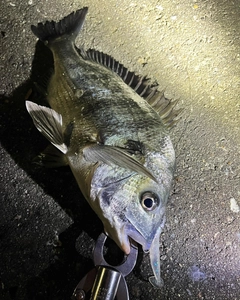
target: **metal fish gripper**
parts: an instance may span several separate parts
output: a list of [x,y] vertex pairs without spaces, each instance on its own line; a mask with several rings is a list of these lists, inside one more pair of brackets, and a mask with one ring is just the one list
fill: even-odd
[[125,278],[133,269],[136,263],[138,252],[137,245],[131,244],[131,250],[129,255],[125,257],[120,265],[114,266],[111,265],[106,262],[103,255],[103,251],[104,245],[107,237],[103,232],[97,240],[93,253],[93,257],[95,268],[90,271],[79,283],[76,287],[74,291],[71,299],[74,300],[129,300],[129,296],[127,284]]

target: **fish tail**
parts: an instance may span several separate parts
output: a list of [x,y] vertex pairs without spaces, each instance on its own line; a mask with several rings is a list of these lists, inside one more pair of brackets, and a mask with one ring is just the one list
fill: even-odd
[[58,22],[51,21],[51,22],[48,21],[44,24],[39,22],[37,26],[32,25],[31,28],[32,32],[42,41],[46,44],[50,43],[56,39],[60,37],[63,37],[68,38],[72,40],[75,40],[83,25],[88,9],[89,8],[85,7],[81,9],[80,9],[75,12],[73,12]]

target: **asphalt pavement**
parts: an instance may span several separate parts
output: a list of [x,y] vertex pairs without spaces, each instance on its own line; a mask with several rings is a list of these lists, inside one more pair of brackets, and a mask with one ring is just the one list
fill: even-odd
[[[58,20],[72,11],[88,5],[89,11],[82,35],[77,41],[78,46],[84,44],[85,48],[91,47],[109,54],[118,60],[131,70],[151,78],[152,82],[157,82],[168,98],[179,99],[178,107],[183,109],[180,121],[170,132],[176,151],[177,165],[174,183],[167,207],[167,220],[160,242],[162,274],[165,285],[158,291],[147,282],[151,271],[148,255],[140,251],[136,267],[126,279],[129,289],[130,299],[199,299],[240,300],[240,104],[239,100],[240,88],[240,5],[238,1],[172,1],[168,0],[156,1],[105,0],[101,1],[25,1],[7,0],[0,3],[0,58],[0,143],[0,300],[69,299],[79,280],[93,268],[92,251],[98,236],[103,232],[102,224],[84,199],[69,169],[65,167],[54,169],[45,169],[32,164],[32,159],[49,144],[35,128],[25,108],[25,99],[29,97],[33,83],[42,76],[52,63],[51,53],[31,34],[30,25],[49,20]],[[109,259],[121,259],[115,248]]]

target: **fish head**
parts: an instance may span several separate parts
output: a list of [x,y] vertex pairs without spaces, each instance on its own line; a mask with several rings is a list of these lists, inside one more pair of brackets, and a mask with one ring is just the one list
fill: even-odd
[[137,174],[117,166],[111,167],[105,164],[100,165],[95,171],[91,185],[91,195],[93,207],[95,211],[103,222],[105,231],[127,255],[130,253],[130,247],[131,239],[142,245],[143,251],[150,252],[151,265],[155,276],[150,280],[152,284],[158,287],[162,285],[160,274],[160,264],[159,241],[161,231],[165,221],[165,210],[167,201],[170,191],[175,161],[175,157],[173,147],[167,154],[152,151],[148,153],[145,158],[145,167],[150,170],[156,179],[156,181],[142,174]]

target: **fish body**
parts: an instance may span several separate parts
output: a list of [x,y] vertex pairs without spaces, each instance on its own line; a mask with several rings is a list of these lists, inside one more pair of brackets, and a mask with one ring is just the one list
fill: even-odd
[[[157,92],[146,85],[145,81],[131,73],[109,56],[93,50],[87,52],[76,48],[74,41],[82,26],[87,12],[87,8],[83,8],[71,14],[57,23],[53,22],[39,23],[37,27],[32,26],[32,31],[52,50],[54,61],[54,71],[49,81],[46,96],[49,107],[41,106],[29,101],[26,105],[36,127],[51,143],[59,152],[59,157],[65,157],[61,161],[69,165],[84,196],[102,221],[106,232],[127,255],[130,251],[131,238],[142,245],[144,251],[150,251],[150,258],[154,276],[150,281],[157,287],[161,286],[160,267],[159,238],[165,219],[165,209],[171,186],[175,164],[175,155],[166,124],[172,120],[171,103],[162,104],[163,97],[156,97]],[[132,86],[134,80],[136,82],[135,91]],[[145,99],[138,94],[147,95]],[[44,155],[49,155],[51,151],[47,151]]]

